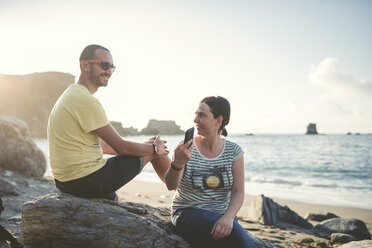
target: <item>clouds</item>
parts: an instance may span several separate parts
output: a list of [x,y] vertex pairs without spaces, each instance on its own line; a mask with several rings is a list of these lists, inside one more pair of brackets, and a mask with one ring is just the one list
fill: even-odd
[[339,71],[339,61],[335,58],[327,57],[317,65],[310,65],[309,79],[311,83],[327,90],[332,94],[343,97],[358,96],[372,96],[372,80],[359,80],[350,75],[346,75]]
[[308,75],[309,82],[309,86],[317,90],[317,93],[312,95],[311,104],[307,105],[308,111],[304,112],[312,113],[316,120],[324,126],[327,131],[332,129],[332,132],[344,132],[348,131],[363,132],[369,132],[372,125],[372,81],[368,80],[358,79],[352,75],[348,75],[341,71],[339,61],[335,58],[328,57],[316,65],[311,65]]

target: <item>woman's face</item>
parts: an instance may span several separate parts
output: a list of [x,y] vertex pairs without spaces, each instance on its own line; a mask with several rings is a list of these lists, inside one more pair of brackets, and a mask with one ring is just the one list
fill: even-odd
[[204,136],[212,135],[218,133],[218,130],[221,124],[222,118],[221,116],[217,118],[214,118],[214,116],[209,107],[206,103],[200,103],[197,110],[196,109],[195,115],[194,122],[196,126],[198,134]]

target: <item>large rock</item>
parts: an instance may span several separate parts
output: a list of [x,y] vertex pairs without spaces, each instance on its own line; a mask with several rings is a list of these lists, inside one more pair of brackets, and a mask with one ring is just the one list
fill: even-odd
[[[115,202],[101,199],[84,199],[61,193],[53,193],[33,199],[34,200],[25,203],[22,208],[22,218],[20,238],[21,242],[25,245],[38,248],[51,247],[55,248],[64,247],[139,247],[190,247],[190,245],[180,237],[174,234],[174,230],[170,220],[170,212],[169,208],[155,208],[143,203],[139,203],[123,202],[119,204]],[[258,248],[272,248],[279,247],[269,241],[265,241],[254,235],[249,234]]]
[[314,123],[309,123],[308,127],[307,125],[307,130],[306,134],[315,135],[319,134],[318,133],[317,131],[316,124]]
[[38,137],[45,138],[48,118],[51,110],[58,98],[67,87],[74,82],[75,78],[73,75],[67,73],[55,72],[45,72],[43,73],[35,73],[24,75],[0,75],[0,115],[13,115],[25,120],[30,128],[31,134],[34,137]]
[[342,244],[351,242],[352,241],[357,241],[357,239],[352,235],[341,233],[332,233],[330,239],[331,242],[334,243],[342,243]]
[[341,233],[353,235],[355,237],[359,240],[367,239],[371,239],[371,235],[364,222],[358,219],[354,218],[335,218],[327,220],[326,220],[318,224],[313,228],[315,232],[328,234],[329,237],[332,233]]
[[17,172],[27,177],[32,177],[39,178],[43,177],[46,167],[46,161],[44,153],[38,148],[32,139],[28,130],[27,124],[23,121],[15,117],[9,116],[0,116],[0,168]]
[[141,130],[140,134],[143,135],[155,135],[159,134],[164,135],[179,135],[184,134],[184,130],[183,132],[178,125],[173,121],[167,121],[151,119],[148,124],[145,128]]
[[271,199],[263,195],[259,195],[251,199],[248,205],[244,214],[244,218],[247,218],[260,223],[264,225],[275,225],[279,222],[284,222],[296,225],[297,226],[308,229],[312,228],[312,224],[307,221],[301,217],[296,213],[286,206],[282,206],[275,202]]
[[354,241],[347,244],[344,244],[340,246],[337,247],[340,248],[371,248],[372,246],[372,240],[365,240],[361,241]]
[[305,217],[306,220],[311,220],[321,222],[319,221],[323,221],[329,219],[335,218],[339,218],[340,217],[332,213],[326,212],[328,213],[317,213],[319,214],[311,213],[307,213]]
[[[15,188],[16,184],[12,182],[7,180],[6,178],[0,177],[0,198],[2,194],[3,195],[18,195]],[[0,211],[1,213],[1,209],[0,207]]]
[[148,205],[140,203],[124,203],[118,204],[114,202],[106,200],[90,200],[76,197],[65,194],[49,194],[33,200],[24,204],[22,210],[22,218],[20,239],[23,244],[32,247],[37,247],[41,248],[46,247],[118,247],[189,247],[188,243],[178,236],[173,233],[171,224],[169,221],[169,210],[165,208],[154,208]]
[[121,136],[135,136],[139,135],[139,133],[137,129],[132,127],[126,128],[123,127],[121,122],[111,121],[110,122],[114,128],[119,134]]

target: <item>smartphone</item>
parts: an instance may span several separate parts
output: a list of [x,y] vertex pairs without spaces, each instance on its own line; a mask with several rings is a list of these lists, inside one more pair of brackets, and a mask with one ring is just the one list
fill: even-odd
[[187,130],[185,134],[184,143],[188,142],[191,138],[192,140],[194,136],[194,127],[190,128]]

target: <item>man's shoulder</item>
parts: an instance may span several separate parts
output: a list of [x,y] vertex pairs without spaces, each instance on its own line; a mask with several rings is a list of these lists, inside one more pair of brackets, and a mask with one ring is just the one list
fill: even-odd
[[71,104],[79,104],[77,103],[84,104],[89,104],[90,102],[99,103],[99,102],[84,86],[77,84],[73,84],[67,89],[64,95],[64,100]]

